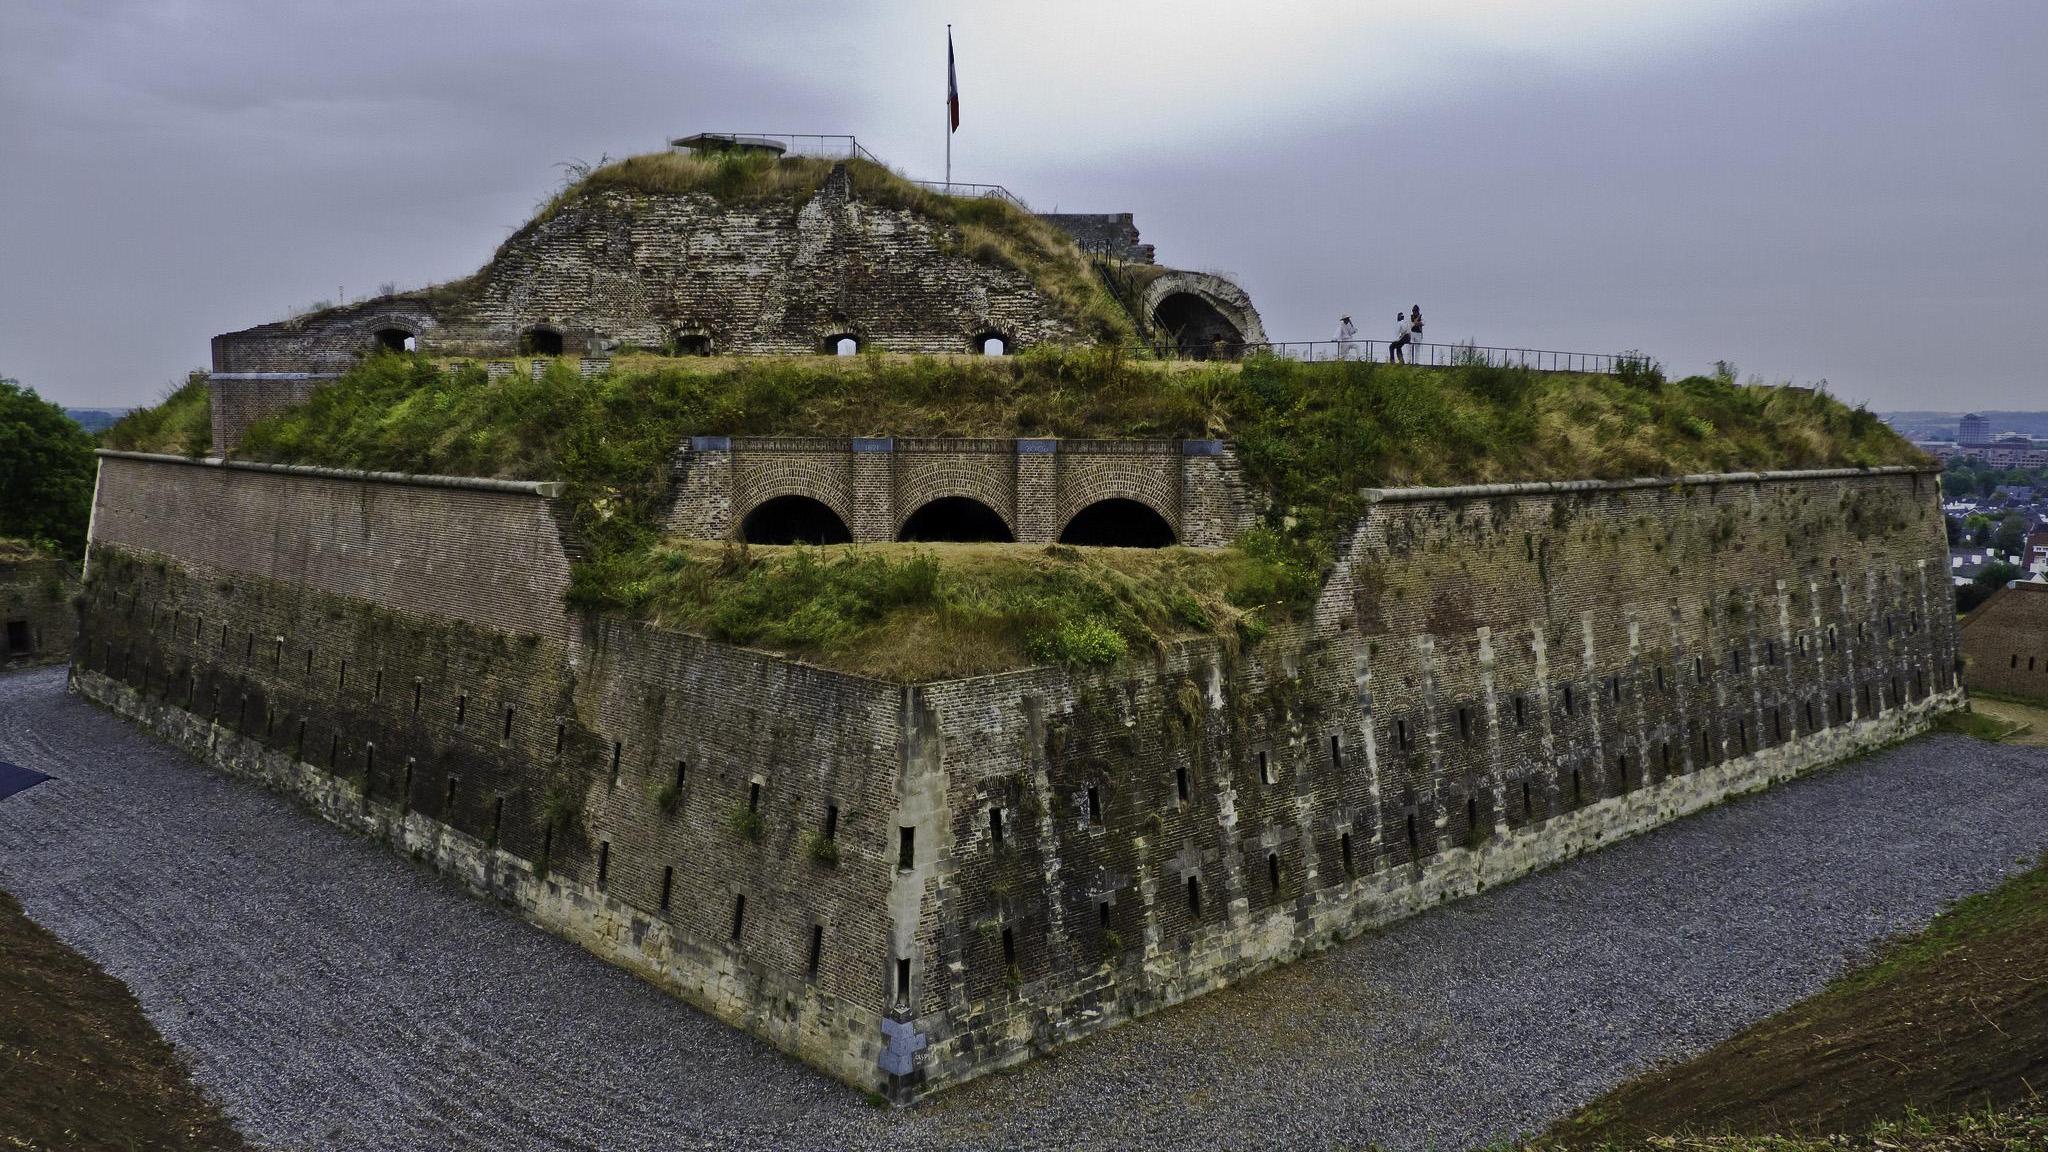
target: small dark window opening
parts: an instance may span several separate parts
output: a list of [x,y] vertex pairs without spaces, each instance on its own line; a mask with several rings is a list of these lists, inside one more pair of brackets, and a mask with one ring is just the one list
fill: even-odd
[[1407,724],[1405,719],[1395,719],[1396,740],[1397,748],[1404,751],[1410,747],[1410,738]]
[[453,812],[456,801],[459,782],[459,778],[451,775],[447,780],[444,795],[444,818]]
[[1525,780],[1521,782],[1521,794],[1522,808],[1525,818],[1533,818],[1532,787],[1529,781]]
[[1671,766],[1672,756],[1671,740],[1665,737],[1660,743],[1660,766],[1664,771],[1668,772]]
[[504,807],[504,799],[501,795],[494,799],[492,819],[490,829],[490,842],[494,845],[498,842],[501,832]]
[[559,757],[563,751],[566,731],[566,721],[558,719],[555,729],[553,755]]
[[1001,846],[1003,842],[1003,823],[1002,810],[997,807],[991,807],[988,812],[990,833],[992,842],[995,846]]
[[1351,833],[1345,832],[1340,835],[1340,851],[1343,868],[1347,875],[1355,875],[1355,868]]
[[1469,834],[1475,837],[1479,834],[1479,815],[1476,797],[1468,797],[1466,804],[1466,826]]
[[1259,776],[1262,784],[1271,786],[1275,781],[1268,753],[1264,750],[1259,750],[1256,755]]
[[609,841],[600,842],[598,858],[597,876],[596,880],[597,886],[601,889],[606,885],[608,878],[609,856]]
[[1617,791],[1624,793],[1630,790],[1630,784],[1627,767],[1627,757],[1625,752],[1616,754],[1614,769],[1615,786]]
[[899,827],[899,854],[898,865],[899,869],[909,869],[914,867],[915,851],[915,828],[907,827]]
[[560,332],[544,328],[533,328],[521,334],[519,354],[534,356],[553,357],[562,355],[564,350],[564,338]]
[[504,711],[502,738],[509,741],[512,736],[512,731],[515,708],[508,706]]
[[1774,743],[1783,743],[1782,707],[1774,707],[1771,712],[1772,732],[1771,738]]
[[1198,919],[1202,913],[1202,896],[1199,876],[1189,875],[1186,881],[1186,893],[1190,917]]
[[1575,715],[1575,703],[1573,687],[1569,684],[1565,684],[1562,689],[1564,713],[1568,716]]
[[1575,766],[1572,770],[1571,779],[1573,804],[1577,805],[1583,802],[1583,785],[1581,769]]
[[339,660],[338,670],[337,693],[345,692],[348,663],[346,659]]
[[1738,746],[1741,751],[1747,752],[1748,747],[1746,728],[1746,719],[1738,719],[1737,723],[1738,727]]
[[1736,675],[1742,674],[1744,670],[1744,661],[1743,654],[1739,648],[1731,649],[1730,658],[1730,664],[1731,672]]
[[382,669],[380,668],[373,673],[373,683],[372,700],[381,700],[381,689]]
[[1269,890],[1277,894],[1280,886],[1281,872],[1280,858],[1277,852],[1268,852],[1267,859],[1267,869],[1269,885]]
[[1111,922],[1112,907],[1109,901],[1103,900],[1097,902],[1099,926],[1103,928],[1108,928]]
[[1016,949],[1013,928],[1006,926],[1001,929],[1001,936],[1004,961],[1006,965],[1013,965],[1016,961]]
[[[666,912],[671,909],[674,872],[673,866],[664,866],[658,907],[660,911]],[[812,970],[815,971],[815,942],[813,952]]]
[[462,727],[466,721],[466,706],[467,698],[466,693],[458,693],[458,704],[455,723],[457,727]]
[[761,796],[761,784],[757,781],[749,783],[748,804],[748,813],[757,813],[759,809]]
[[1405,823],[1406,839],[1410,861],[1418,861],[1420,856],[1419,845],[1419,830],[1416,816],[1413,812],[1406,814]]
[[1526,698],[1519,694],[1514,697],[1514,709],[1515,721],[1518,728],[1526,727]]
[[907,958],[899,958],[896,962],[896,998],[899,1004],[908,1003],[911,993],[911,961]]
[[827,842],[835,841],[839,816],[839,810],[836,804],[827,803],[826,808],[823,829],[823,837]]
[[730,937],[733,942],[738,943],[743,933],[746,897],[742,894],[735,897]]
[[544,825],[544,836],[542,854],[543,859],[551,857],[552,845],[553,823]]
[[675,769],[673,781],[675,788],[679,791],[683,788],[686,779],[687,769],[686,760],[678,759],[675,764]]
[[1622,696],[1621,676],[1616,675],[1609,678],[1608,685],[1611,703],[1620,703]]
[[1666,681],[1665,670],[1660,664],[1654,670],[1655,681],[1656,689],[1660,692],[1666,691]]
[[1456,714],[1460,739],[1467,742],[1471,741],[1471,724],[1470,707],[1466,705],[1459,705],[1456,710]]
[[414,715],[418,714],[421,707],[423,688],[423,683],[419,678],[415,678],[414,687],[414,694],[412,704],[412,711]]
[[1103,824],[1103,815],[1098,786],[1090,785],[1087,790],[1087,799],[1090,823],[1099,826]]
[[1182,803],[1188,802],[1190,795],[1189,775],[1186,767],[1177,767],[1176,772],[1176,784],[1178,800]]
[[1700,656],[1695,656],[1695,676],[1696,682],[1704,682],[1704,659]]
[[807,955],[806,970],[809,975],[815,978],[821,967],[824,926],[814,924],[811,929],[809,949]]
[[1767,641],[1765,646],[1766,666],[1775,666],[1777,663],[1777,655],[1774,641]]
[[1812,731],[1816,728],[1815,721],[1813,703],[1809,700],[1803,703],[1803,713],[1805,725],[1808,731]]
[[[610,763],[609,776],[611,785],[616,786],[619,780],[622,756],[622,742],[616,740],[613,745]],[[754,785],[756,797],[758,793],[758,785]]]
[[333,733],[330,739],[330,751],[328,761],[330,768],[334,766],[338,755],[338,733]]
[[1329,739],[1331,764],[1334,771],[1341,772],[1343,767],[1342,756],[1341,737],[1337,734],[1332,734]]

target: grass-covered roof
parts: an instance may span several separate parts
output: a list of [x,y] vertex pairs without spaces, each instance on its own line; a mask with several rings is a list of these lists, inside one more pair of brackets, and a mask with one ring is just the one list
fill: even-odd
[[[1559,374],[1480,366],[1420,368],[1361,363],[1304,364],[1273,358],[1203,365],[1138,361],[1106,348],[1036,350],[1011,358],[856,357],[703,361],[646,357],[622,362],[608,375],[584,378],[565,362],[536,380],[523,371],[491,381],[480,366],[383,353],[316,392],[309,402],[250,427],[238,454],[255,459],[381,470],[562,480],[592,555],[578,567],[574,598],[589,607],[647,616],[696,631],[888,675],[955,674],[1052,658],[1097,663],[1183,633],[1257,634],[1309,601],[1344,535],[1363,513],[1367,487],[1926,463],[1925,458],[1871,414],[1811,389],[1738,384],[1726,378]],[[1268,503],[1267,522],[1234,547],[1205,557],[1180,549],[1133,561],[1083,550],[1008,546],[1008,552],[857,548],[823,555],[756,549],[740,558],[662,539],[656,526],[668,493],[667,458],[686,435],[1221,437],[1233,440],[1247,481]],[[876,632],[930,638],[967,626],[985,654],[963,661],[885,652],[863,631],[885,620],[904,626]],[[142,417],[108,432],[110,445],[184,451],[185,420]]]

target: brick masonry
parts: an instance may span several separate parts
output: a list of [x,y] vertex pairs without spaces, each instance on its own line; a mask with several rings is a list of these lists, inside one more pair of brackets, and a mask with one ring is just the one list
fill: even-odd
[[1971,613],[1962,626],[1962,648],[1965,661],[1964,679],[1968,688],[2025,698],[2048,706],[2048,584],[2015,582],[2000,590]]
[[73,566],[55,557],[39,556],[14,560],[6,541],[0,541],[0,669],[64,662],[70,654],[77,623],[74,599],[80,588]]
[[1180,543],[1200,547],[1222,546],[1252,526],[1259,510],[1228,443],[1212,440],[868,439],[695,437],[681,445],[670,465],[675,495],[665,521],[670,531],[698,539],[738,537],[749,513],[771,500],[793,496],[816,500],[834,513],[857,542],[895,540],[916,510],[942,497],[969,497],[995,513],[1020,543],[1054,542],[1075,516],[1091,504],[1114,499],[1136,501],[1159,515]]
[[[1189,641],[1137,666],[1086,674],[1051,667],[945,683],[892,685],[561,608],[569,556],[544,492],[115,457],[104,466],[74,684],[204,757],[302,796],[327,817],[393,841],[554,929],[851,1083],[904,1101],[1314,950],[1378,924],[1906,735],[1961,699],[1935,477],[1908,470],[1379,493],[1309,615],[1251,647]],[[481,596],[436,598],[443,555],[487,585]]]

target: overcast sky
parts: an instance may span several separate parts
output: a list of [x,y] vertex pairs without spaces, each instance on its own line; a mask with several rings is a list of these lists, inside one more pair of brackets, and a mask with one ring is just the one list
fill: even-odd
[[954,23],[963,102],[954,177],[1005,184],[1040,210],[1132,211],[1164,263],[1231,273],[1249,289],[1274,339],[1328,338],[1341,311],[1382,339],[1396,308],[1422,304],[1434,339],[1591,351],[1642,348],[1684,373],[1723,357],[1770,380],[1828,380],[1835,392],[1885,408],[2048,407],[2048,3],[1935,0],[1383,0],[1356,4],[1087,2],[859,4],[371,0],[315,5],[262,0],[0,0],[0,370],[69,405],[145,403],[207,358],[210,335],[275,319],[314,300],[453,278],[475,269],[562,179],[557,163],[648,151],[695,129],[848,133],[911,176],[938,177],[943,160],[944,23]]

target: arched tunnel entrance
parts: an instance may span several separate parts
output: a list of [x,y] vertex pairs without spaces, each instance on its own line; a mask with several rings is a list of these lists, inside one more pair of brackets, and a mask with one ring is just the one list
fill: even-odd
[[1013,542],[1014,536],[999,514],[981,502],[968,497],[950,496],[936,499],[921,506],[907,519],[898,535],[898,540],[925,542]]
[[755,507],[744,517],[741,527],[741,538],[751,544],[840,544],[852,542],[851,533],[844,521],[825,503],[809,497],[791,495],[772,498]]
[[1086,546],[1153,548],[1170,546],[1177,542],[1175,531],[1165,518],[1146,504],[1132,499],[1112,498],[1090,504],[1076,513],[1059,535],[1059,543]]
[[1191,359],[1234,358],[1241,354],[1245,337],[1235,324],[1212,304],[1197,294],[1186,292],[1174,292],[1164,297],[1153,310],[1153,323],[1180,355]]

